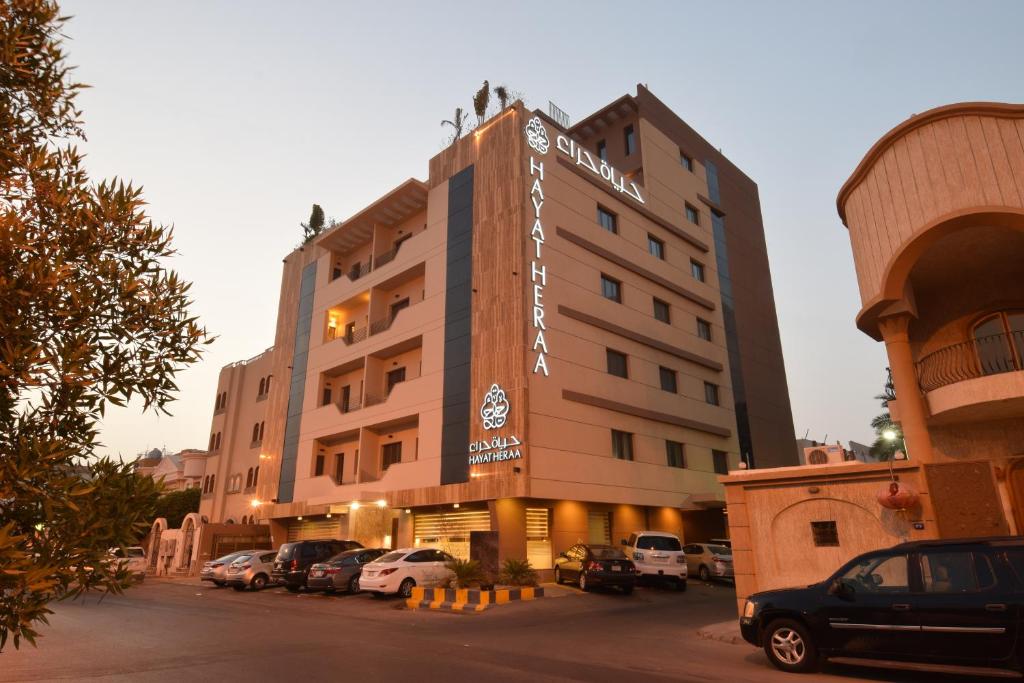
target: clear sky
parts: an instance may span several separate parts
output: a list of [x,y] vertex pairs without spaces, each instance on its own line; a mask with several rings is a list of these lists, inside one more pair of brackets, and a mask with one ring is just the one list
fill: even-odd
[[79,79],[94,86],[79,98],[86,119],[88,165],[95,179],[117,175],[143,185],[153,218],[174,225],[178,256],[171,265],[194,284],[195,311],[218,338],[202,362],[181,374],[173,418],[144,414],[136,407],[108,411],[99,452],[132,456],[145,447],[206,447],[219,368],[272,345],[282,258],[297,244],[313,201],[340,220],[410,177],[427,178],[427,160],[441,149],[446,132],[439,125],[458,106],[471,111],[471,96],[485,78],[525,93],[527,106],[546,108],[550,99],[577,121],[642,82],[758,183],[797,435],[869,442],[886,363],[884,348],[855,329],[854,318],[860,307],[848,237],[834,209],[838,189],[876,139],[912,114],[941,104],[969,100],[1022,101],[1020,27],[1024,22],[1024,3],[1014,2],[650,2],[152,2],[65,1],[69,54]]

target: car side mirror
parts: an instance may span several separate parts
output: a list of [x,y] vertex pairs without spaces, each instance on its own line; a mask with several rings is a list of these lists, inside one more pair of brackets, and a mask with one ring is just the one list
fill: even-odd
[[828,594],[839,597],[848,597],[851,592],[849,587],[840,579],[834,579],[830,584],[828,588]]
[[621,538],[620,543],[622,546],[627,546],[628,544],[626,539],[622,539]]
[[559,557],[567,559],[567,555],[565,552],[561,552],[560,554],[559,552]]

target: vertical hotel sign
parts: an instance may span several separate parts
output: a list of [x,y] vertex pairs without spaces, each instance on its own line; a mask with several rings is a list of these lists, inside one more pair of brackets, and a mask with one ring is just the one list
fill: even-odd
[[524,131],[530,151],[529,162],[530,172],[528,178],[530,184],[529,193],[533,210],[532,220],[530,221],[529,236],[534,245],[530,266],[532,311],[530,316],[533,335],[531,350],[533,357],[533,373],[549,376],[547,357],[548,349],[545,336],[546,328],[544,320],[545,310],[543,297],[547,276],[546,266],[543,260],[543,248],[545,236],[542,220],[542,208],[545,200],[543,188],[544,174],[544,166],[543,157],[539,162],[534,153],[542,157],[547,154],[550,144],[546,128],[538,116],[534,116],[526,125]]

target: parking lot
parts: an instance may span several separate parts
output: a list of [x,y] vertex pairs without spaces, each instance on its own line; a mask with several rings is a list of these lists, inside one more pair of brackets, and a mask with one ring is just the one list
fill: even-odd
[[582,593],[575,588],[546,586],[552,596],[531,603],[511,603],[477,615],[405,610],[401,600],[358,595],[292,594],[280,589],[243,593],[188,581],[150,580],[122,596],[59,604],[37,648],[9,649],[0,656],[0,681],[89,680],[134,681],[269,681],[386,680],[428,681],[477,678],[491,682],[524,680],[649,681],[893,681],[938,679],[836,667],[812,676],[790,676],[772,669],[761,652],[749,646],[702,640],[695,635],[700,626],[736,617],[732,585],[693,582],[686,593],[644,587],[627,597],[613,591]]

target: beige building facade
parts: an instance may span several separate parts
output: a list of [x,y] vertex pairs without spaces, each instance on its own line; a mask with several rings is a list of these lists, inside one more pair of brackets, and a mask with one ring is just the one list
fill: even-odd
[[[275,345],[259,357],[223,369],[216,398],[203,509],[213,522],[237,515],[269,524],[274,542],[315,537],[353,538],[371,546],[433,545],[467,557],[475,544],[496,546],[498,559],[527,558],[539,569],[549,568],[556,554],[577,541],[612,543],[638,529],[661,529],[697,541],[724,534],[724,493],[716,478],[740,462],[739,408],[748,442],[770,442],[766,425],[790,437],[781,448],[791,460],[792,424],[786,397],[784,425],[776,425],[770,409],[736,398],[731,362],[741,356],[734,336],[737,308],[723,303],[718,253],[725,211],[717,167],[701,158],[665,120],[667,109],[644,89],[619,99],[570,129],[516,102],[430,160],[428,180],[410,179],[285,258]],[[765,363],[751,359],[747,391],[754,397],[781,362],[781,354]]]

